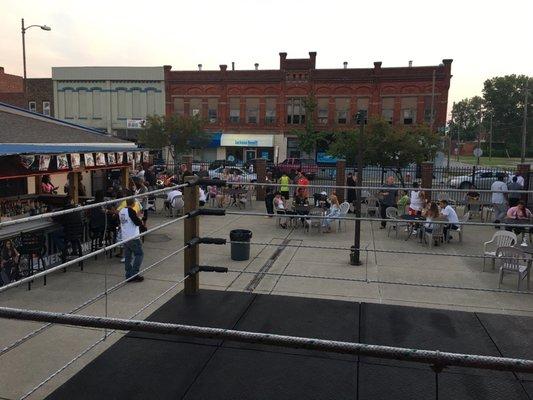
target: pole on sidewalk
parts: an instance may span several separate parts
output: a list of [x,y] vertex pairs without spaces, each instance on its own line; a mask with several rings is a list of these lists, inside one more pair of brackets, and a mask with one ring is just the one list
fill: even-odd
[[[186,214],[195,210],[198,208],[199,200],[199,194],[198,185],[184,187],[184,207],[183,212]],[[187,276],[199,263],[199,245],[193,245],[184,250],[184,276]],[[198,216],[193,216],[195,217],[184,219],[184,244],[187,244],[190,240],[199,236],[199,220]],[[199,291],[199,274],[197,273],[189,276],[189,278],[184,281],[184,291],[185,295],[196,295]],[[195,177],[185,177],[186,181],[192,181],[196,179]]]
[[359,135],[357,149],[357,182],[356,199],[354,212],[356,216],[354,238],[354,245],[350,261],[351,265],[363,265],[360,259],[361,225],[361,205],[362,195],[360,187],[363,185],[363,160],[362,151],[364,127],[366,116],[366,110],[361,110],[356,115],[356,121],[359,125]]

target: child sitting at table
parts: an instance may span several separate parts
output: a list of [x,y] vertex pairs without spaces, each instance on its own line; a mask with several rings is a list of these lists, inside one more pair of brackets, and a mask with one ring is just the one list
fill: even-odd
[[400,215],[408,213],[407,212],[407,206],[409,205],[410,199],[406,191],[400,191],[400,197],[398,201],[397,202],[398,210],[400,214]]
[[338,199],[336,195],[332,194],[330,197],[330,201],[331,205],[325,216],[328,218],[323,219],[322,227],[325,228],[325,233],[330,233],[331,231],[331,223],[335,221],[337,216],[338,218],[340,215],[340,207]]
[[[276,192],[275,195],[273,202],[276,214],[286,214],[285,204],[281,194],[280,192]],[[283,219],[283,221],[280,217],[279,220],[280,226],[284,229],[288,228],[287,227],[287,219]]]

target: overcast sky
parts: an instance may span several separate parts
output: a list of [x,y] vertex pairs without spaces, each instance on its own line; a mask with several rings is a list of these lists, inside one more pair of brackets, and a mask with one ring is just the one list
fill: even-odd
[[317,68],[341,67],[343,61],[349,61],[349,67],[372,67],[374,61],[383,61],[383,67],[407,65],[410,59],[415,65],[437,65],[444,58],[453,58],[450,103],[480,93],[484,80],[493,76],[516,73],[533,75],[533,0],[484,1],[450,0],[446,1],[414,0],[343,1],[339,0],[225,0],[172,1],[74,0],[0,0],[0,66],[4,66],[7,73],[22,74],[22,59],[20,21],[24,16],[26,24],[47,24],[53,28],[49,33],[33,27],[26,34],[28,77],[51,77],[51,66],[118,65],[172,65],[174,69],[196,69],[199,62],[207,69],[218,69],[219,64],[230,64],[235,60],[237,69],[252,69],[255,61],[263,68],[277,68],[279,64],[279,51],[287,52],[289,58],[306,57],[309,51],[317,51]]

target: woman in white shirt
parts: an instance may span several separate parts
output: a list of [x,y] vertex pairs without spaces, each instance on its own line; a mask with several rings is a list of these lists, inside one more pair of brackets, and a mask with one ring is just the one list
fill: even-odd
[[[282,196],[280,192],[276,192],[275,195],[273,202],[276,214],[286,214],[285,204]],[[281,227],[285,229],[287,228],[287,219],[283,219],[279,218],[279,222]]]

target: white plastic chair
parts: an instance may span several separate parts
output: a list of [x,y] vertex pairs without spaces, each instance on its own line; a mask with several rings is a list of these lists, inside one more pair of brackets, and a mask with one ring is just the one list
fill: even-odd
[[393,207],[387,207],[385,211],[386,213],[386,217],[391,221],[387,221],[388,225],[387,237],[388,236],[389,237],[391,229],[395,228],[396,232],[396,239],[398,236],[398,232],[401,228],[403,226],[407,226],[408,224],[402,220],[399,219],[399,212],[397,208]]
[[[517,237],[515,233],[508,231],[502,230],[494,233],[493,238],[489,241],[484,243],[484,254],[483,271],[485,270],[486,260],[487,256],[492,258],[492,268],[495,268],[496,253],[498,248],[503,247],[510,247],[514,246],[517,242]],[[495,250],[491,250],[492,247]]]
[[498,288],[500,288],[503,280],[504,272],[514,273],[518,275],[517,290],[520,290],[520,282],[527,277],[527,288],[529,291],[530,272],[526,258],[525,252],[513,247],[501,247],[497,249],[496,254],[500,262],[499,277],[499,281]]
[[438,241],[440,242],[444,242],[444,224],[440,223],[435,223],[437,224],[433,224],[433,228],[431,232],[429,232],[425,230],[423,235],[424,239],[430,248],[433,246],[434,242]]
[[366,206],[363,212],[363,216],[368,217],[369,217],[372,212],[376,218],[379,217],[380,213],[380,203],[378,199],[374,196],[370,195],[372,196],[367,197],[366,200]]
[[458,225],[458,229],[457,230],[449,229],[448,231],[448,235],[452,235],[452,237],[454,233],[457,233],[459,237],[459,242],[462,243],[463,239],[463,235],[465,227],[466,226],[461,223],[468,222],[470,219],[471,213],[467,211],[459,221],[461,224]]
[[[350,209],[350,203],[346,202],[341,203],[340,206],[340,212],[339,216],[340,218],[344,218],[347,216],[348,212]],[[346,220],[344,219],[339,219],[338,222],[338,231],[342,230],[341,229],[341,223],[344,223],[345,231],[346,229]]]

